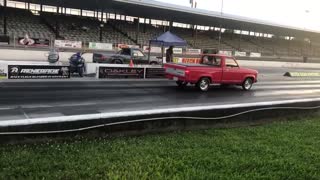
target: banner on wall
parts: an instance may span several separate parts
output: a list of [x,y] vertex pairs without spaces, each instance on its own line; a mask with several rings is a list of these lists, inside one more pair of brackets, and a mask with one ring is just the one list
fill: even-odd
[[235,51],[235,56],[244,57],[246,56],[246,52]]
[[[173,54],[182,54],[183,53],[183,49],[181,48],[173,48]],[[168,48],[165,48],[164,52],[165,54]]]
[[121,67],[99,67],[99,78],[120,78],[137,79],[143,79],[144,77],[144,68],[139,68]]
[[197,55],[201,54],[201,49],[187,49],[186,55],[187,54],[193,55]]
[[133,45],[123,44],[119,44],[117,45],[118,49],[127,48],[140,48],[139,45]]
[[49,39],[33,38],[25,38],[19,37],[18,39],[18,43],[19,45],[30,46],[44,47],[48,47],[50,43]]
[[[150,52],[152,53],[161,53],[161,47],[151,47],[151,51]],[[149,47],[150,46],[143,46],[143,51],[145,52],[149,52]]]
[[89,49],[104,50],[113,50],[113,44],[109,43],[100,43],[90,42],[89,45]]
[[200,58],[182,58],[182,63],[191,64],[199,64],[200,62]]
[[261,57],[261,53],[259,53],[251,52],[250,55],[250,57]]
[[228,56],[232,56],[232,51],[225,51],[221,50],[223,51],[219,51],[219,54],[222,54]]
[[0,62],[0,79],[7,79],[7,68],[8,68],[7,64],[1,64]]
[[63,79],[70,78],[70,67],[68,66],[53,66],[43,65],[45,66],[39,65],[9,65],[8,68],[8,78],[11,79]]
[[63,40],[55,40],[55,47],[64,48],[76,48],[81,49],[82,47],[82,43],[81,41],[77,41]]

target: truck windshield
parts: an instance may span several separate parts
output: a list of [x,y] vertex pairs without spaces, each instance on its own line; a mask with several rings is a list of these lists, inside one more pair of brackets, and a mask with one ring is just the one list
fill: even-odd
[[220,57],[210,56],[203,56],[201,60],[201,64],[203,64],[213,66],[221,66],[221,59]]

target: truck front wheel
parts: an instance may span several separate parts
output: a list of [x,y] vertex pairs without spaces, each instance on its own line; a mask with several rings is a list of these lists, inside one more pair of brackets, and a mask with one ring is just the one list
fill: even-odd
[[199,89],[199,90],[204,91],[202,92],[208,91],[208,90],[210,86],[210,80],[207,78],[201,78],[196,85]]
[[251,89],[253,85],[253,79],[251,78],[246,78],[242,85],[243,90],[247,91]]

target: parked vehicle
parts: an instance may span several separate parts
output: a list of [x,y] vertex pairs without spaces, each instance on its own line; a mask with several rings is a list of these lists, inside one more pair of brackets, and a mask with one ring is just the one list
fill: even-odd
[[148,56],[149,55],[144,54],[140,49],[136,48],[124,48],[119,51],[119,52],[111,54],[105,53],[94,53],[93,56],[93,62],[96,63],[100,63],[119,64],[129,64],[130,62],[130,60],[132,60],[134,64],[149,64],[153,65],[162,64],[162,59],[160,58],[155,57],[151,56],[149,61]]
[[69,59],[70,69],[71,74],[74,73],[79,73],[80,77],[83,77],[85,70],[85,60],[82,55],[84,54],[81,53],[75,53],[77,54],[73,54]]
[[227,56],[214,54],[204,54],[201,58],[200,64],[185,64],[181,63],[175,64],[173,63],[165,64],[165,71],[167,79],[175,80],[179,87],[183,87],[190,83],[190,84],[194,84],[202,91],[207,91],[211,84],[232,85],[237,85],[241,86],[245,90],[249,90],[252,88],[253,84],[257,82],[258,71],[250,69],[240,67],[235,59],[235,58]]

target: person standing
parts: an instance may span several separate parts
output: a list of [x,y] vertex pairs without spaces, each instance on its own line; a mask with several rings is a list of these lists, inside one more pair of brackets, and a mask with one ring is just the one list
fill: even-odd
[[166,51],[166,62],[169,63],[173,62],[173,46],[170,46]]

